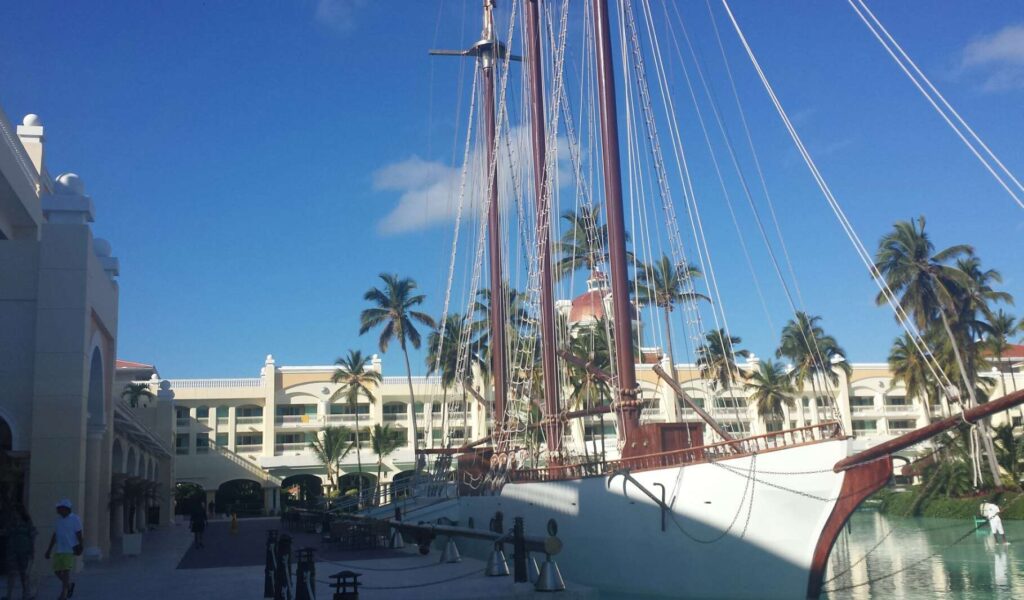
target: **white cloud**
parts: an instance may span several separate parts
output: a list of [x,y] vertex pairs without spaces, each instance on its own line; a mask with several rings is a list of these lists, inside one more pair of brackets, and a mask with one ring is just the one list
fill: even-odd
[[980,37],[967,44],[963,51],[961,65],[963,69],[980,73],[983,77],[982,86],[983,91],[999,91],[1024,88],[1024,24],[1008,25],[994,33]]
[[347,33],[353,30],[356,24],[355,13],[365,4],[365,0],[317,0],[315,15],[317,21],[341,33]]
[[[397,204],[378,224],[378,230],[385,234],[397,234],[425,229],[453,221],[457,215],[463,175],[461,166],[453,166],[437,161],[428,161],[416,155],[384,166],[373,173],[373,189],[380,191],[400,192]],[[510,206],[515,196],[514,187],[522,194],[532,194],[532,169],[529,160],[521,164],[520,157],[530,157],[528,130],[525,126],[511,129],[508,144],[502,143],[502,150],[499,154],[499,207],[504,211]],[[484,150],[478,146],[469,154],[463,195],[464,217],[482,212],[485,206],[483,198],[487,192],[484,177]],[[571,182],[571,171],[568,167],[568,151],[563,137],[559,141],[559,181],[563,186]],[[512,172],[516,175],[513,187]]]

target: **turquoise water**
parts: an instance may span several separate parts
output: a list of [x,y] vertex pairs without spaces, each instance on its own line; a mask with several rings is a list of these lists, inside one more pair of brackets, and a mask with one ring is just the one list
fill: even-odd
[[1003,521],[1010,546],[996,545],[986,526],[973,533],[974,524],[968,520],[887,517],[875,512],[858,512],[853,517],[848,528],[837,541],[832,553],[826,580],[835,578],[825,584],[828,593],[822,596],[834,600],[910,600],[940,598],[975,600],[1024,598],[1024,522]]

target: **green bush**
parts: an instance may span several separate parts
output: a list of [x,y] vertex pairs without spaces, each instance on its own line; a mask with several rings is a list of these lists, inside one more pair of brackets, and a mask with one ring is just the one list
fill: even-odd
[[924,491],[922,486],[914,486],[903,492],[887,488],[879,491],[872,497],[880,500],[879,509],[883,514],[900,517],[920,516],[935,518],[967,519],[979,515],[979,505],[988,500],[1000,506],[1003,519],[1024,519],[1024,493],[1012,491],[982,493],[981,495],[953,498],[938,494],[926,499],[918,506],[917,514],[914,514],[914,506]]

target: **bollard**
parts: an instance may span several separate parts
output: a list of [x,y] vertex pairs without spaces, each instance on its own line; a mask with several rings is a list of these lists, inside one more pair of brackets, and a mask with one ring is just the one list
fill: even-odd
[[275,591],[274,600],[292,600],[291,573],[291,537],[286,534],[280,534],[277,540],[275,578]]
[[401,532],[397,527],[393,527],[390,539],[389,546],[392,549],[403,549],[405,546],[403,537]]
[[510,574],[505,555],[500,544],[496,543],[486,566],[485,575],[490,577],[505,576],[511,575]]
[[346,570],[332,575],[331,578],[335,580],[333,584],[334,588],[333,600],[358,600],[359,594],[358,589],[361,584],[358,580],[361,574]]
[[535,590],[541,592],[556,592],[565,590],[565,585],[557,565],[552,559],[550,555],[546,555],[545,563],[542,566],[535,585]]
[[276,562],[275,551],[277,540],[278,530],[267,530],[266,555],[264,593],[264,598],[274,598],[276,587],[274,578],[276,567]]
[[527,565],[527,556],[525,544],[523,517],[514,517],[513,536],[514,566],[514,583],[524,583],[528,581]]
[[295,595],[295,600],[315,600],[315,565],[314,552],[313,548],[304,548],[298,551],[296,576]]
[[442,563],[456,563],[461,562],[461,557],[453,537],[449,536],[446,543],[439,562]]

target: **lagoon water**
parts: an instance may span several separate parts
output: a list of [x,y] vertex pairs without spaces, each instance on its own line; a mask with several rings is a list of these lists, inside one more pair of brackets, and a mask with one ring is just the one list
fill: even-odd
[[838,539],[832,552],[824,597],[830,600],[883,600],[954,599],[963,600],[1024,599],[1024,523],[1006,520],[1004,524],[1011,546],[996,545],[987,527],[972,532],[974,524],[967,520],[886,517],[876,512],[861,511],[854,515],[847,529]]

